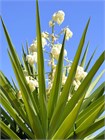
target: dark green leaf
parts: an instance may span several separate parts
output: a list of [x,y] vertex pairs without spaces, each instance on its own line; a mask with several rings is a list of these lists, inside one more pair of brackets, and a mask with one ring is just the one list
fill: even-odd
[[39,96],[40,112],[40,116],[43,129],[45,135],[46,137],[48,126],[47,116],[46,101],[46,97],[45,82],[44,67],[44,60],[43,55],[42,42],[41,33],[40,20],[39,13],[38,0],[36,0],[36,23],[37,39],[37,50],[38,64],[37,62],[38,66],[38,74],[39,90]]
[[48,119],[50,120],[53,113],[53,111],[56,106],[57,99],[59,94],[61,90],[62,78],[63,63],[64,55],[64,47],[65,41],[65,37],[64,35],[63,44],[62,42],[62,47],[59,58],[58,63],[56,69],[55,76],[52,88],[51,90],[49,99],[48,104]]
[[89,66],[90,66],[90,64],[92,60],[97,49],[98,48],[96,48],[93,53],[88,62],[85,68],[85,71],[87,71]]
[[83,67],[85,66],[87,54],[89,45],[89,41],[88,43],[85,50],[84,54],[81,61],[80,66]]
[[6,126],[0,119],[0,125],[2,130],[3,128],[3,132],[4,130],[5,132],[10,138],[15,139],[21,140],[12,130],[7,127],[9,126]]

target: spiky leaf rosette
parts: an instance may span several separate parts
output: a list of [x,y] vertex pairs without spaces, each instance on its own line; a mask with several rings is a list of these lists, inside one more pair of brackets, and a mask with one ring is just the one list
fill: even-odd
[[[104,99],[105,98],[104,91],[105,83],[98,85],[97,84],[100,79],[103,76],[104,72],[103,70],[93,81],[93,79],[96,73],[103,63],[104,61],[105,52],[102,53],[96,61],[92,68],[87,72],[95,52],[94,51],[88,63],[86,60],[88,51],[89,41],[85,50],[83,57],[82,52],[90,20],[89,19],[84,30],[73,61],[68,60],[65,45],[66,40],[70,39],[73,34],[70,29],[66,26],[59,34],[55,34],[54,28],[56,24],[61,24],[64,20],[65,15],[63,11],[59,11],[54,14],[51,21],[49,23],[50,27],[52,30],[51,34],[46,32],[42,33],[41,32],[40,17],[39,13],[38,0],[36,0],[36,29],[37,35],[36,39],[29,49],[26,42],[27,51],[25,51],[24,46],[22,46],[23,56],[23,64],[20,60],[13,45],[6,27],[2,18],[1,17],[1,21],[7,41],[8,45],[8,54],[15,74],[18,85],[17,86],[12,78],[12,84],[3,73],[4,72],[0,72],[0,81],[1,115],[0,125],[1,129],[1,138],[8,139],[8,138],[17,139],[81,139],[85,139],[87,136],[89,140],[92,137],[88,137],[104,126],[104,114],[103,116],[105,102]],[[51,71],[47,73],[44,68],[44,53],[48,53]],[[104,131],[96,135],[93,139],[104,138]],[[56,42],[63,33],[64,35],[61,45],[56,43]],[[51,52],[47,52],[45,48],[46,42],[50,42],[48,44]],[[81,57],[81,61],[79,65],[79,63]],[[45,80],[48,79],[48,82]]]

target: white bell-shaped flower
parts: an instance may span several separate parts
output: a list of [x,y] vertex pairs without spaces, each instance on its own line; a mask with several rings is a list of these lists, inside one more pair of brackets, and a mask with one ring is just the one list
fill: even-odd
[[33,66],[33,65],[35,62],[33,55],[28,55],[27,54],[26,59],[31,66]]
[[76,73],[75,78],[80,81],[84,79],[86,77],[87,73],[85,72],[84,71],[83,67],[79,66],[78,65]]
[[31,52],[36,52],[37,50],[37,40],[36,40],[30,45],[29,50]]
[[56,24],[60,24],[58,25],[62,24],[63,20],[64,22],[65,13],[61,10],[53,14],[52,19],[56,22],[58,23]]
[[76,81],[75,79],[73,82],[74,90],[76,91],[77,90],[79,86]]
[[[37,52],[37,40],[38,39],[34,40],[32,44],[30,45],[29,50],[31,52]],[[42,38],[42,47],[44,48],[47,44],[47,42],[45,38],[43,37]],[[45,34],[42,34],[42,36],[44,35],[45,37]],[[46,33],[46,35],[47,35],[47,34]]]
[[37,62],[37,52],[33,52],[32,57],[33,55],[34,61],[36,64]]
[[26,59],[31,66],[33,66],[34,63],[37,63],[37,52],[33,52],[33,54],[28,55],[27,54]]
[[[62,44],[55,44],[52,48],[51,52],[53,56],[56,60],[58,60],[59,56],[61,50]],[[64,52],[64,56],[67,56],[67,52],[65,48]]]
[[30,76],[26,76],[26,78],[27,84],[28,84],[31,91],[32,93],[34,91],[37,86],[38,88],[38,81],[36,79],[32,79],[34,78]]
[[[48,32],[42,32],[41,36],[42,34],[42,38],[47,38],[48,40],[49,34]],[[46,43],[46,45],[47,45],[47,44]]]
[[72,31],[68,28],[66,28],[65,27],[64,32],[66,32],[66,40],[69,40],[73,35]]
[[51,27],[55,25],[55,24],[51,19],[49,22],[49,27]]
[[45,38],[43,36],[42,39],[42,47],[44,48],[47,44],[47,42]]
[[58,48],[54,47],[51,49],[51,52],[54,58],[58,60],[60,51],[59,50]]

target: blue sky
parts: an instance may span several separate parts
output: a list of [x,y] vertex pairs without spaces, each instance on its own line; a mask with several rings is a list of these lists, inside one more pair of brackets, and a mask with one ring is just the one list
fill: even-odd
[[[68,56],[70,60],[73,60],[76,50],[84,28],[89,17],[91,17],[91,20],[86,39],[85,46],[88,41],[90,41],[90,44],[88,56],[87,61],[92,53],[97,46],[98,48],[96,54],[92,62],[91,66],[93,65],[95,61],[102,52],[104,49],[105,44],[104,37],[104,24],[105,24],[104,20],[104,16],[105,8],[104,10],[105,2],[103,1],[87,1],[73,0],[75,1],[67,0],[57,0],[59,1],[53,0],[41,0],[39,1],[40,11],[41,25],[42,31],[46,31],[51,32],[51,30],[48,25],[48,23],[51,18],[53,13],[59,10],[63,10],[65,13],[65,20],[61,26],[56,27],[56,30],[59,30],[68,25],[72,31],[73,32],[73,36],[70,40],[66,42],[66,48],[68,52]],[[0,7],[1,14],[6,25],[9,33],[12,39],[14,45],[16,49],[19,56],[20,58],[22,54],[22,44],[26,45],[25,44],[26,40],[30,44],[32,43],[33,39],[35,39],[36,35],[35,14],[35,1],[33,0],[17,0],[13,1],[9,0],[2,0],[0,1],[1,9]],[[13,74],[12,68],[10,62],[7,52],[7,45],[1,24],[0,23],[1,37],[0,43],[1,49],[1,59],[0,68],[5,74],[8,78],[14,77]],[[103,66],[100,70],[100,72],[103,68]]]

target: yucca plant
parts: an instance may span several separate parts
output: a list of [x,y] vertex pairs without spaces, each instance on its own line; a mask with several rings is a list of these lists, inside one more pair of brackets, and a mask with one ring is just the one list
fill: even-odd
[[[95,132],[104,126],[104,120],[105,116],[101,115],[104,111],[104,107],[105,103],[104,98],[104,91],[105,81],[100,85],[96,87],[98,82],[104,73],[103,71],[93,80],[94,76],[104,61],[105,52],[103,52],[92,67],[88,73],[87,72],[88,68],[93,57],[95,52],[93,54],[90,58],[86,65],[86,59],[88,48],[89,42],[86,48],[83,56],[81,56],[82,50],[84,45],[85,39],[89,24],[90,20],[89,18],[83,33],[78,47],[73,61],[72,62],[65,58],[66,52],[64,48],[66,40],[72,36],[72,32],[68,28],[64,28],[58,36],[55,36],[54,32],[55,20],[59,25],[64,19],[64,13],[61,11],[59,11],[53,15],[53,20],[49,22],[49,23],[52,28],[52,33],[49,35],[48,33],[44,33],[43,36],[49,43],[50,48],[51,46],[51,51],[49,54],[43,47],[43,41],[41,32],[39,12],[38,4],[38,0],[36,0],[36,23],[37,41],[25,52],[24,46],[22,47],[23,51],[23,64],[20,60],[12,43],[3,20],[1,17],[2,24],[7,41],[9,46],[8,53],[17,81],[18,87],[13,79],[11,84],[10,82],[2,72],[0,72],[0,81],[1,115],[0,125],[1,129],[1,138],[7,139],[11,138],[12,139],[86,139],[104,139],[104,131],[101,132],[94,137],[89,137]],[[50,73],[46,73],[44,69],[44,60],[43,53],[48,53],[50,59],[50,63],[51,69]],[[55,40],[64,32],[64,37],[58,53],[56,44],[54,47]],[[45,78],[48,78],[49,82],[46,82]],[[82,58],[79,65],[80,56]],[[36,43],[37,48],[35,48],[35,43]],[[48,74],[48,77],[45,75]],[[48,86],[45,85],[48,84]]]

